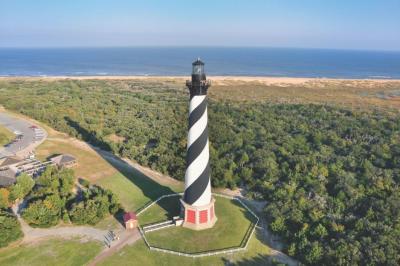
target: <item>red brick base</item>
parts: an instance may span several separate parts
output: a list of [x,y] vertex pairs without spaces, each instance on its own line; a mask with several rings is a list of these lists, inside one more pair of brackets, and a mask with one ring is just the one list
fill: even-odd
[[194,206],[186,204],[182,199],[180,200],[182,205],[182,212],[184,219],[183,226],[194,230],[198,230],[207,229],[213,227],[217,219],[215,214],[215,210],[214,206],[215,200],[213,197],[211,201],[208,205],[202,206]]

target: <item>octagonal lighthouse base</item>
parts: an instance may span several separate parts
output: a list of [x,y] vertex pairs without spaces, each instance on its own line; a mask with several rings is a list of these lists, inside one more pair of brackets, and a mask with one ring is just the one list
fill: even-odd
[[181,199],[180,200],[182,207],[182,212],[184,219],[183,225],[182,226],[190,229],[197,230],[201,230],[211,228],[213,227],[217,220],[217,218],[215,215],[215,210],[214,206],[215,200],[213,197],[209,204],[202,206],[193,206],[186,203]]

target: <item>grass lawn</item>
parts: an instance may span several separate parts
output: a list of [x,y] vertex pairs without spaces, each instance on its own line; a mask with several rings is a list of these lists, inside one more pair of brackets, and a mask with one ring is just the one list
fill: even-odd
[[77,177],[82,177],[91,181],[97,179],[115,174],[118,171],[113,167],[105,160],[93,150],[80,144],[81,143],[77,141],[72,139],[63,138],[59,138],[55,139],[49,138],[51,139],[47,140],[36,149],[36,154],[38,159],[42,160],[46,160],[46,158],[55,154],[71,154],[77,158],[78,165],[74,169]]
[[141,226],[148,224],[164,221],[172,218],[180,214],[180,196],[175,196],[173,197],[168,197],[161,200],[148,209],[143,213],[139,217],[139,221]]
[[145,205],[148,202],[156,199],[162,195],[166,194],[175,193],[171,188],[161,185],[146,177],[141,175],[140,173],[134,174],[135,173],[124,172],[124,174],[120,172],[109,177],[103,178],[97,181],[96,184],[109,189],[118,195],[120,201],[123,206],[126,210],[134,211]]
[[165,266],[169,265],[200,266],[204,265],[211,266],[238,265],[236,266],[251,266],[270,265],[269,259],[270,257],[270,249],[257,238],[253,236],[249,244],[247,251],[224,255],[225,256],[215,256],[200,258],[190,258],[177,256],[149,250],[142,240],[139,241],[131,246],[127,246],[98,265],[128,265]]
[[69,240],[54,239],[43,242],[40,242],[36,244],[28,245],[23,245],[18,247],[2,249],[0,251],[0,265],[16,265],[43,266],[47,265],[51,266],[56,265],[83,265],[87,263],[102,250],[102,246],[100,242],[83,242],[79,239]]
[[[241,204],[236,201],[223,198],[217,197],[215,206],[216,214],[218,220],[213,228],[200,231],[195,231],[181,227],[173,227],[162,230],[147,233],[146,236],[149,243],[153,246],[182,252],[191,253],[234,247],[239,247],[248,230],[255,220],[255,219]],[[175,211],[177,206],[179,206],[178,197],[172,197],[177,202],[173,209]],[[158,206],[155,211],[162,213],[162,210],[157,210]],[[161,205],[164,208],[168,205]],[[154,215],[152,217],[158,217]]]
[[0,126],[0,146],[3,146],[11,142],[15,137],[15,135],[10,131],[6,128],[2,126]]

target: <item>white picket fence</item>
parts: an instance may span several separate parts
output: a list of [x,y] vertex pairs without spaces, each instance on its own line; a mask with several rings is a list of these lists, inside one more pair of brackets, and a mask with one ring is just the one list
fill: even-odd
[[165,225],[163,226],[154,228],[145,230],[145,233],[153,232],[156,231],[167,228],[171,227],[175,227],[175,224],[167,224],[169,225]]
[[158,223],[151,224],[143,226],[143,230],[145,231],[154,227],[156,227],[169,224],[173,223],[173,221],[172,220],[168,220],[166,221],[165,221]]
[[142,228],[145,233],[151,232],[167,228],[174,226],[175,226],[174,222],[173,220],[170,220],[166,221],[158,223],[145,226]]
[[[187,253],[175,251],[157,247],[151,246],[147,240],[144,232],[149,232],[162,229],[176,225],[173,224],[167,225],[168,221],[163,222],[156,224],[154,224],[143,227],[143,229],[139,224],[139,231],[141,235],[144,240],[146,245],[150,250],[181,256],[195,258],[219,255],[226,254],[243,251],[247,250],[247,248],[251,238],[252,237],[257,226],[259,221],[259,217],[238,197],[234,197],[222,194],[216,193],[211,193],[215,196],[229,199],[238,201],[244,208],[256,218],[256,222],[252,226],[251,232],[246,237],[244,246],[240,247],[227,248],[225,249],[195,253]],[[184,193],[175,193],[161,196],[155,201],[149,204],[138,212],[138,216],[159,201],[165,198],[169,197],[180,196]],[[165,227],[157,228],[155,227],[166,223]],[[156,228],[153,231],[152,228]]]

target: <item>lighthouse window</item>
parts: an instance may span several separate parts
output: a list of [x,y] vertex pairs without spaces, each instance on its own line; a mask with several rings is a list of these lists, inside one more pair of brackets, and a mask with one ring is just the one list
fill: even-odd
[[193,68],[193,73],[191,74],[200,75],[204,73],[204,66],[202,65],[194,65]]

